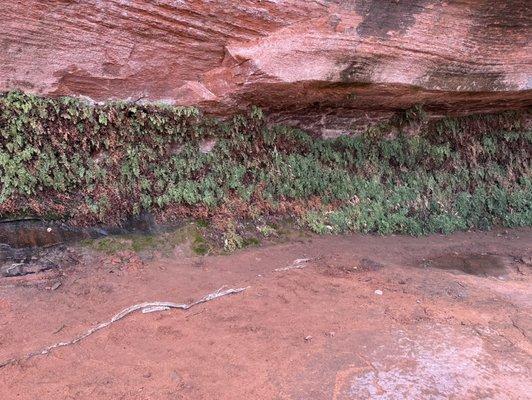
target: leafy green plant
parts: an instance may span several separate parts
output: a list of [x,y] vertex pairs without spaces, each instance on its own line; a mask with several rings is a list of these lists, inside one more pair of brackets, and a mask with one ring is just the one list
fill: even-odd
[[228,252],[232,252],[243,247],[244,247],[245,243],[243,238],[237,233],[236,228],[234,223],[230,222],[227,226],[224,233],[224,250]]
[[[304,225],[319,233],[364,232],[421,234],[478,228],[487,229],[495,225],[512,226],[532,225],[532,136],[528,112],[513,112],[429,121],[420,106],[403,112],[389,122],[370,127],[364,135],[325,140],[291,127],[267,125],[262,111],[254,106],[248,114],[223,121],[208,117],[195,108],[118,102],[95,106],[74,98],[49,99],[17,92],[0,95],[0,217],[23,215],[60,218],[76,224],[117,224],[132,215],[148,210],[161,219],[196,216],[206,221],[225,220],[227,249],[242,248],[244,241],[237,232],[234,221],[274,214],[288,214],[298,217]],[[210,151],[201,151],[206,140],[214,143]],[[414,123],[419,133],[413,136],[408,129]]]

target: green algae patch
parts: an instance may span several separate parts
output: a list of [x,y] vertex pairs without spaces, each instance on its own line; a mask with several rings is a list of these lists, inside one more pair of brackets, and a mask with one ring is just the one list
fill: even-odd
[[191,222],[175,228],[168,228],[167,231],[150,234],[143,233],[127,234],[117,234],[95,239],[87,239],[80,242],[81,246],[87,248],[109,255],[113,255],[123,251],[132,251],[138,253],[149,253],[158,252],[166,256],[170,256],[175,249],[179,247],[185,255],[205,255],[213,251],[215,247],[215,241],[209,238],[209,231],[205,228],[198,228],[195,223]]

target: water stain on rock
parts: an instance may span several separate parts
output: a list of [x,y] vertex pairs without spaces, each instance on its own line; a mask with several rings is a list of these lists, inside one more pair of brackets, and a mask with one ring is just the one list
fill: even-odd
[[403,32],[409,29],[415,22],[416,15],[421,13],[434,1],[428,0],[392,1],[382,2],[378,2],[366,0],[356,0],[354,7],[356,12],[363,16],[363,20],[359,25],[356,32],[362,37],[373,37],[385,38],[389,37],[390,32]]
[[434,258],[422,261],[422,266],[426,268],[435,268],[445,270],[462,272],[463,273],[476,276],[486,277],[490,276],[495,277],[506,275],[508,272],[502,257],[496,255],[484,254],[476,254],[472,253],[460,254],[453,253],[434,257]]
[[94,229],[93,231],[86,229],[73,227],[60,222],[39,220],[40,219],[30,219],[28,220],[0,221],[0,244],[8,245],[14,248],[43,247],[85,239],[93,236],[97,236],[98,232]]
[[5,278],[21,276],[38,273],[50,270],[74,265],[79,262],[79,256],[77,252],[62,245],[42,247],[13,248],[6,244],[0,244],[0,278],[5,277]]
[[138,215],[133,216],[122,222],[121,225],[101,226],[97,226],[85,228],[74,226],[58,221],[49,221],[37,218],[33,218],[9,220],[0,220],[0,244],[8,245],[14,248],[43,247],[52,246],[64,243],[70,243],[77,242],[88,239],[95,239],[112,235],[137,234],[152,234],[158,232],[159,230],[164,231],[165,227],[156,224],[153,216],[149,213],[144,212]]

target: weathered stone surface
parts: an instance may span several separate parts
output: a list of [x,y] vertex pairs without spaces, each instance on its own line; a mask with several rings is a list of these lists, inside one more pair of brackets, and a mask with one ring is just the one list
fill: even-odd
[[488,0],[439,1],[433,0],[160,0],[156,1],[140,0],[2,0],[0,18],[0,91],[19,89],[49,95],[84,95],[98,101],[110,99],[155,100],[203,107],[208,111],[223,115],[247,108],[252,104],[264,107],[277,119],[313,127],[331,135],[356,126],[362,121],[380,118],[395,110],[421,103],[434,112],[473,112],[522,107],[532,104],[532,43],[531,39],[532,9],[527,0],[492,1]]

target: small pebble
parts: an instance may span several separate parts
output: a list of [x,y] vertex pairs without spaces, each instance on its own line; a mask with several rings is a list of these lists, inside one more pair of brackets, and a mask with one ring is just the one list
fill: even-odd
[[377,295],[383,295],[383,291],[378,289],[373,292]]
[[308,335],[310,336],[306,336],[305,339],[305,341],[311,341],[312,340],[312,336]]

